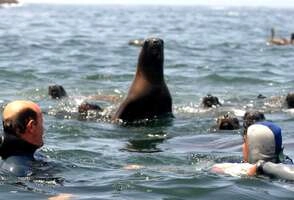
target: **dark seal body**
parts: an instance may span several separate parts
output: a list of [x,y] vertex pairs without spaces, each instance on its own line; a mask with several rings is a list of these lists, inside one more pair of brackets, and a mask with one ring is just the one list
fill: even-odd
[[140,53],[138,61],[136,74],[128,93],[127,97],[121,104],[113,117],[113,120],[120,119],[126,122],[131,122],[144,119],[151,119],[155,117],[159,117],[163,116],[167,114],[172,114],[172,99],[170,93],[166,84],[164,80],[164,72],[163,68],[164,58],[164,44],[163,40],[156,38],[152,38],[145,40]]

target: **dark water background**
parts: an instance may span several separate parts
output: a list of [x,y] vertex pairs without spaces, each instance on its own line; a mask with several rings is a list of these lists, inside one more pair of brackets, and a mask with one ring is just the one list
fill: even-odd
[[[263,199],[293,199],[293,183],[277,180],[270,180],[259,178],[245,178],[216,175],[208,171],[215,162],[241,161],[241,129],[234,131],[218,131],[213,129],[217,117],[227,112],[237,115],[242,124],[242,116],[246,110],[257,109],[265,112],[266,118],[274,121],[282,127],[285,152],[294,159],[293,111],[283,107],[283,101],[286,94],[293,90],[294,75],[293,66],[293,46],[267,46],[266,42],[271,27],[275,27],[279,36],[289,37],[294,28],[294,24],[290,22],[294,17],[294,9],[218,7],[119,6],[23,5],[24,6],[0,9],[0,97],[2,105],[14,99],[28,99],[38,102],[44,111],[45,125],[45,144],[41,151],[47,157],[48,165],[42,166],[39,173],[27,181],[8,177],[1,178],[0,193],[1,199],[46,199],[50,196],[60,193],[73,193],[76,199]],[[107,114],[112,113],[126,94],[134,75],[139,48],[127,45],[129,40],[151,36],[161,37],[165,42],[165,78],[173,98],[173,108],[175,119],[169,122],[156,122],[143,126],[126,127],[111,123],[106,120],[80,120],[77,116],[77,105],[88,95],[99,95],[121,97],[118,102],[98,101],[100,105],[106,109]],[[47,94],[48,86],[54,84],[62,84],[70,95],[69,99],[58,101],[51,100]],[[201,98],[209,93],[218,96],[224,107],[206,110],[201,107]],[[142,169],[128,170],[123,167],[132,164],[143,165]],[[257,99],[259,93],[269,98],[263,100]]]

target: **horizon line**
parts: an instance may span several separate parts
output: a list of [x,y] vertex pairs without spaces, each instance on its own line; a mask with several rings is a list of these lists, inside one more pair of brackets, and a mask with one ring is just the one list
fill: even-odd
[[170,6],[202,6],[223,7],[255,7],[288,8],[294,8],[294,3],[286,4],[271,4],[253,3],[249,4],[237,2],[233,3],[232,2],[228,3],[224,2],[215,2],[213,3],[205,1],[199,2],[184,2],[174,1],[162,2],[164,1],[152,2],[148,1],[140,2],[132,0],[124,1],[126,2],[120,1],[120,2],[113,0],[115,1],[110,1],[106,2],[86,0],[87,1],[72,1],[66,0],[66,1],[38,0],[19,0],[19,3],[24,4],[48,4],[69,5],[107,5],[128,6],[144,6],[148,5],[153,6],[165,6],[163,5]]

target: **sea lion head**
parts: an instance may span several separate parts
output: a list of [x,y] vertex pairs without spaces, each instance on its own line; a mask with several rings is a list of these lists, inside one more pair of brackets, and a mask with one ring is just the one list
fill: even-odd
[[102,111],[102,108],[98,105],[94,103],[88,102],[83,102],[80,106],[79,104],[78,111],[80,113],[86,113],[90,110],[94,111],[98,111],[98,112]]
[[239,129],[240,125],[239,127],[239,121],[236,117],[230,116],[227,114],[225,114],[225,115],[218,118],[217,121],[217,125],[220,130],[232,130]]
[[62,87],[64,86],[58,85],[53,85],[48,87],[48,92],[49,96],[50,96],[54,99],[59,99],[67,96],[67,94],[64,88]]
[[220,104],[218,97],[210,95],[209,93],[208,95],[203,98],[202,100],[202,104],[205,108],[209,108],[214,107],[221,106],[221,102]]
[[144,41],[139,57],[138,64],[138,69],[148,77],[151,78],[155,78],[155,77],[160,79],[163,80],[163,72],[164,52],[164,42],[162,39],[158,38],[149,38]]

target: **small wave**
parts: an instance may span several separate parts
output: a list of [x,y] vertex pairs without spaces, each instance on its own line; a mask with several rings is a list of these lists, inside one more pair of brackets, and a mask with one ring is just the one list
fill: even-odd
[[240,12],[234,11],[231,11],[227,12],[227,15],[233,17],[239,17],[240,16]]
[[205,113],[209,112],[213,110],[213,108],[204,108],[198,105],[192,103],[189,105],[174,106],[174,109],[176,113]]
[[294,108],[290,109],[284,109],[283,111],[287,113],[289,113],[293,115],[294,113]]
[[158,145],[162,143],[166,138],[167,136],[166,134],[160,135],[157,134],[157,135],[152,134],[152,137],[148,136],[147,138],[143,139],[135,139],[129,140],[125,148],[120,149],[123,150],[125,150],[130,152],[149,153],[162,152],[161,148],[158,147]]
[[255,85],[257,84],[268,83],[268,80],[263,80],[259,78],[239,77],[241,76],[224,76],[214,73],[215,74],[211,74],[204,76],[200,77],[200,81],[204,81],[206,82],[208,81],[213,83],[211,84],[216,84],[220,83],[229,84],[233,83],[238,84],[243,83]]
[[132,74],[116,75],[112,73],[113,74],[94,74],[86,76],[86,79],[89,80],[93,81],[94,80],[126,80],[124,79],[132,80],[132,79],[134,75]]

